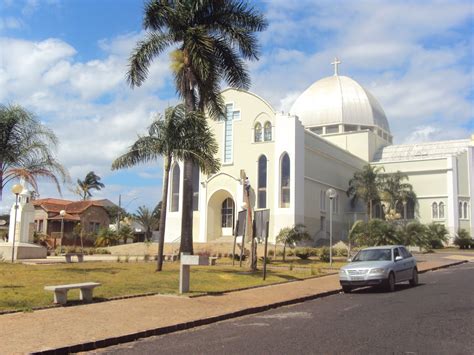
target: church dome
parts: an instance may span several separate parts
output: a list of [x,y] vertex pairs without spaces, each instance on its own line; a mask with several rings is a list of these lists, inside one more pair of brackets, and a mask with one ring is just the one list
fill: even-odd
[[294,103],[290,111],[291,114],[298,116],[303,125],[307,128],[322,126],[344,124],[342,125],[377,127],[383,129],[385,132],[390,133],[388,121],[382,107],[371,93],[351,78],[344,76],[339,76],[337,70],[337,64],[340,62],[335,61],[335,75],[324,78],[314,83],[300,95]]

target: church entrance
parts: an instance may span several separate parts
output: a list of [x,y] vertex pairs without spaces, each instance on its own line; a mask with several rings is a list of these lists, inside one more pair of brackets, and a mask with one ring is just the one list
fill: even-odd
[[215,240],[222,237],[231,237],[233,234],[233,230],[235,223],[235,203],[232,195],[227,190],[219,190],[213,194],[209,200],[208,204],[207,227],[208,231],[207,232],[208,240]]

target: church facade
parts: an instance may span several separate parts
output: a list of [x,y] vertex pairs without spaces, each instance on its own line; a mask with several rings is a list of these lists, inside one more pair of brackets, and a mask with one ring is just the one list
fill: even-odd
[[[246,208],[246,202],[243,176],[247,177],[250,184],[250,202],[252,209],[270,209],[269,240],[273,242],[280,229],[303,223],[315,242],[329,238],[329,219],[332,218],[333,240],[344,240],[354,220],[367,218],[363,204],[352,207],[346,193],[349,181],[355,172],[361,170],[364,165],[382,166],[386,173],[400,171],[407,174],[418,199],[417,206],[410,206],[407,217],[425,223],[435,222],[445,224],[452,235],[461,227],[474,233],[474,215],[470,205],[474,196],[473,155],[474,143],[473,139],[403,145],[394,145],[388,121],[383,109],[372,94],[351,78],[338,75],[336,60],[334,75],[317,81],[301,94],[287,114],[278,112],[262,98],[248,91],[227,89],[222,92],[226,106],[226,116],[217,121],[209,121],[219,145],[220,172],[211,176],[202,175],[196,168],[193,180],[193,242],[230,241],[238,212]],[[166,235],[165,242],[173,242],[181,236],[181,225],[183,170],[182,162],[173,162],[170,179]],[[337,193],[330,203],[326,191],[333,188]],[[380,206],[375,206],[375,214],[380,214]]]

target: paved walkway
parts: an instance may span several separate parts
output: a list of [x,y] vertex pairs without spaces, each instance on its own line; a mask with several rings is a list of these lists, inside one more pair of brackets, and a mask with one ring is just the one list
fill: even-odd
[[[133,340],[140,337],[165,333],[242,315],[253,313],[274,307],[314,298],[327,294],[336,293],[340,290],[337,274],[323,277],[228,293],[216,296],[206,296],[193,298],[159,295],[127,299],[61,308],[56,308],[25,313],[0,315],[0,354],[26,353],[59,349],[63,352],[86,350]],[[423,271],[460,262],[444,258],[419,263],[419,270]]]

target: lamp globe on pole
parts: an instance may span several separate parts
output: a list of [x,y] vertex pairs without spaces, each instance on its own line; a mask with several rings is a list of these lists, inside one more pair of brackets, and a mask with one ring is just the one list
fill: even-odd
[[333,227],[332,219],[333,211],[333,200],[337,197],[337,193],[335,189],[331,188],[329,188],[326,192],[326,196],[329,198],[330,202],[330,215],[329,213],[330,219],[330,247],[329,245],[330,253],[330,264],[332,267],[332,247]]
[[15,193],[15,202],[14,223],[12,241],[12,256],[11,260],[13,264],[14,261],[14,257],[16,233],[17,216],[18,204],[18,196],[23,190],[23,186],[20,184],[17,184],[13,185],[11,190],[14,195]]

